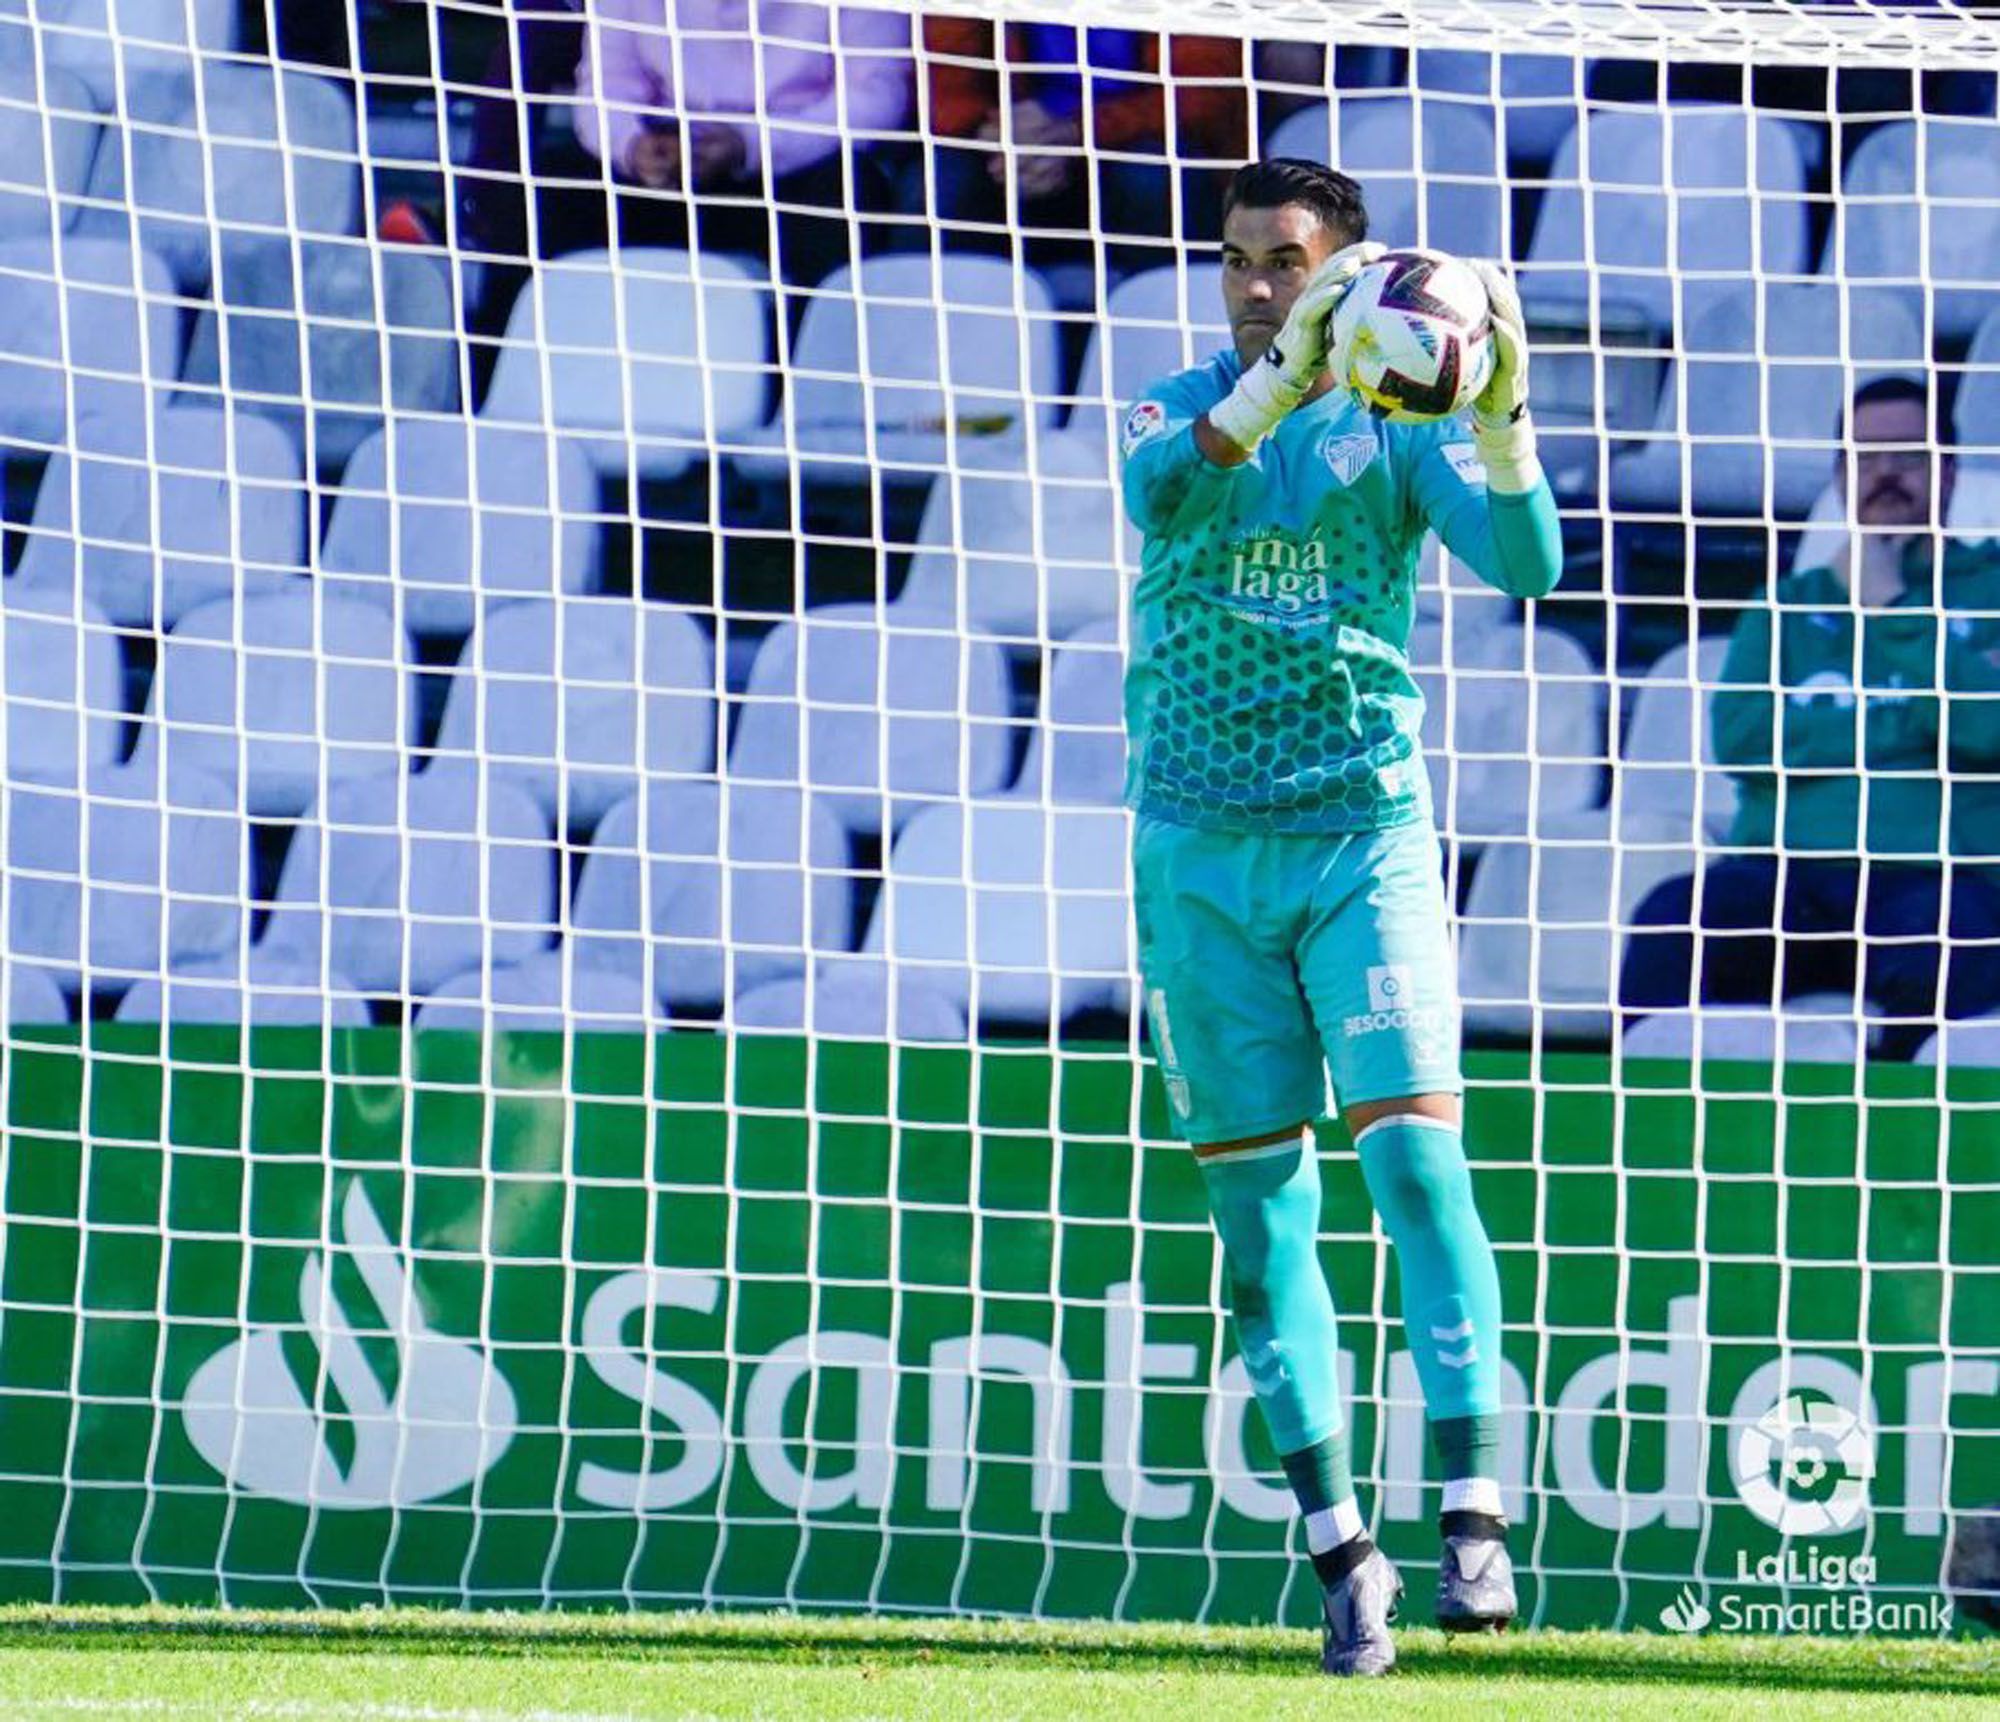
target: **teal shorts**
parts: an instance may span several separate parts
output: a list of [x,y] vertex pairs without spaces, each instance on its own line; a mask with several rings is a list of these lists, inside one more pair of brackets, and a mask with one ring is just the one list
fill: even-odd
[[1327,1073],[1339,1106],[1460,1089],[1459,1011],[1437,836],[1427,818],[1381,830],[1332,835],[1218,834],[1142,817],[1135,822],[1133,856],[1138,952],[1153,1040],[1176,1130],[1195,1145],[1253,1137],[1327,1114]]

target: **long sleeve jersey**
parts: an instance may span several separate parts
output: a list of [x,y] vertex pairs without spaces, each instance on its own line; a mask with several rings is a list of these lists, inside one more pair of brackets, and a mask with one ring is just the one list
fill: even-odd
[[1905,564],[1908,587],[1892,605],[1857,608],[1843,579],[1828,569],[1805,570],[1779,583],[1773,607],[1747,610],[1733,634],[1711,715],[1716,757],[1737,776],[1740,800],[1730,841],[1738,846],[1937,859],[1945,854],[1990,859],[2000,855],[2000,550],[1985,544],[1947,547],[1937,579],[1923,546]]
[[1127,798],[1140,813],[1201,829],[1234,832],[1338,832],[1382,828],[1429,815],[1429,790],[1419,751],[1424,699],[1406,658],[1421,545],[1430,530],[1486,581],[1512,596],[1539,597],[1561,576],[1560,524],[1546,482],[1522,496],[1491,495],[1463,420],[1408,426],[1379,421],[1338,388],[1293,411],[1245,465],[1211,464],[1194,442],[1193,423],[1234,388],[1242,367],[1232,351],[1150,388],[1125,416],[1122,436],[1124,505],[1144,540],[1124,701],[1130,742]]

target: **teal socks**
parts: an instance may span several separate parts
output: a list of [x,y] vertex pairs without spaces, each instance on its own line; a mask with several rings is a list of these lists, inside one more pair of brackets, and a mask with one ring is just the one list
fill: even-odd
[[1250,1380],[1279,1454],[1295,1454],[1345,1432],[1335,1378],[1338,1339],[1333,1302],[1318,1256],[1317,1239],[1321,1207],[1320,1169],[1309,1138],[1238,1151],[1200,1161],[1211,1211],[1225,1251],[1228,1285],[1239,1345]]
[[1500,1293],[1495,1256],[1477,1211],[1459,1129],[1440,1120],[1392,1115],[1363,1129],[1355,1144],[1367,1186],[1396,1250],[1408,1340],[1449,1481],[1456,1475],[1497,1476],[1501,1341]]

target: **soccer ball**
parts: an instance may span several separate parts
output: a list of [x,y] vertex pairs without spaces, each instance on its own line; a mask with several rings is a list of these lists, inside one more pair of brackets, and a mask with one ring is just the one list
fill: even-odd
[[1490,310],[1484,284],[1468,264],[1438,251],[1412,249],[1389,252],[1360,272],[1334,312],[1334,349],[1346,352],[1347,375],[1340,379],[1373,414],[1393,422],[1420,423],[1446,418],[1467,408],[1489,381],[1493,360]]

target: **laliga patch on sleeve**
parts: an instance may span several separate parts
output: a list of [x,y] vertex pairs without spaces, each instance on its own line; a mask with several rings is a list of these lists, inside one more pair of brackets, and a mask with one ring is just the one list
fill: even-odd
[[1163,405],[1155,400],[1142,400],[1132,408],[1124,424],[1122,436],[1122,449],[1127,456],[1144,443],[1165,433],[1166,417]]
[[1487,482],[1486,473],[1475,449],[1470,443],[1443,445],[1441,452],[1462,482],[1469,486],[1485,487]]

